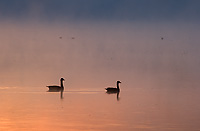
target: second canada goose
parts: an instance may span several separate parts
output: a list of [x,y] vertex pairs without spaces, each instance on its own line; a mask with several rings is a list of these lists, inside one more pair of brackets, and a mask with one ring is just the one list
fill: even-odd
[[110,87],[106,88],[104,89],[106,89],[108,93],[115,93],[120,92],[119,85],[120,82],[121,84],[121,81],[117,81],[117,88]]
[[50,92],[59,92],[59,91],[63,92],[64,90],[64,85],[63,84],[64,78],[61,78],[60,81],[60,86],[54,85],[50,86],[46,86],[48,87]]

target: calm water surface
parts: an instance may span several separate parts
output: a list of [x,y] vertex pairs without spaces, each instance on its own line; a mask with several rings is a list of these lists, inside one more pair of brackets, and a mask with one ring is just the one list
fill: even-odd
[[[198,22],[183,21],[170,22],[164,21],[161,23],[153,20],[141,22],[134,21],[130,22],[99,21],[99,22],[86,21],[70,22],[41,22],[32,21],[32,16],[28,23],[21,18],[22,22],[16,22],[11,19],[7,21],[0,22],[0,107],[0,131],[110,131],[200,131],[200,90],[199,86],[200,70],[200,47],[199,41],[200,27]],[[47,92],[47,85],[58,84],[60,77],[65,78],[65,90],[62,100],[58,91],[57,93]],[[121,87],[121,91],[118,99],[116,94],[107,94],[104,90],[104,86],[114,86],[117,80],[122,81]],[[37,11],[43,10],[40,5],[36,9],[37,14],[42,14]],[[31,8],[30,10],[31,14],[35,14]]]
[[60,98],[60,94],[57,92],[46,92],[46,90],[32,91],[20,91],[16,89],[1,89],[0,102],[1,107],[0,110],[0,130],[7,131],[19,130],[21,131],[26,130],[51,131],[57,130],[62,131],[66,130],[77,131],[89,130],[106,131],[139,131],[143,130],[182,131],[200,130],[200,106],[199,102],[200,96],[200,89],[196,88],[149,88],[142,87],[138,88],[127,88],[121,91],[117,100],[117,94],[106,94],[103,90],[95,91],[90,90],[86,91],[65,91],[63,99]]

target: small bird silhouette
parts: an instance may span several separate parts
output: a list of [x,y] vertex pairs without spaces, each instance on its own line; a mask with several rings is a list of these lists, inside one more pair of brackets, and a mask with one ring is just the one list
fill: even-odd
[[64,91],[64,85],[63,84],[64,78],[61,78],[60,81],[60,86],[55,85],[51,86],[46,86],[49,88],[49,92],[57,92],[62,91],[60,92]]
[[107,93],[115,93],[120,92],[119,85],[121,82],[122,81],[117,81],[117,88],[109,87],[104,89],[108,90],[107,91]]

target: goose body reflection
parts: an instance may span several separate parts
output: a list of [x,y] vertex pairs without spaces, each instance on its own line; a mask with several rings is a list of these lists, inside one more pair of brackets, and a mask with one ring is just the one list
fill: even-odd
[[115,93],[116,93],[120,92],[119,83],[121,83],[121,81],[117,81],[117,88],[110,87],[106,88],[104,89],[106,89],[108,94]]
[[46,86],[49,88],[49,92],[59,92],[59,91],[63,92],[64,90],[64,85],[63,84],[64,78],[61,78],[60,81],[60,86],[54,85],[50,86]]

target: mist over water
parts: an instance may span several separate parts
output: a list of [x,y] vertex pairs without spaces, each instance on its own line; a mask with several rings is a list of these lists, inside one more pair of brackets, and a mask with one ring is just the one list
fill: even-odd
[[170,23],[160,23],[118,22],[97,22],[69,23],[44,23],[32,22],[24,24],[12,22],[2,22],[1,25],[0,35],[1,43],[0,53],[1,87],[17,87],[35,89],[44,87],[48,84],[55,84],[59,82],[60,77],[66,78],[65,84],[70,90],[79,89],[101,90],[102,88],[111,84],[115,85],[115,80],[120,80],[124,82],[124,86],[128,88],[151,86],[168,87],[186,87],[190,86],[197,87],[199,83],[198,79],[200,75],[199,70],[200,61],[199,58],[199,47],[198,43],[199,25],[194,23],[186,23],[182,22]]
[[[27,0],[14,0],[10,1],[0,0],[0,101],[0,130],[3,131],[37,131],[53,131],[57,130],[62,131],[81,131],[85,130],[100,131],[172,131],[191,131],[199,130],[200,90],[199,86],[200,70],[200,50],[199,39],[200,29],[199,22],[200,2],[196,0],[116,0]],[[60,92],[54,92],[48,91],[47,85],[60,85],[60,78],[65,78],[64,86]],[[117,80],[121,81],[120,88],[120,92],[105,92],[105,87],[116,87]]]

